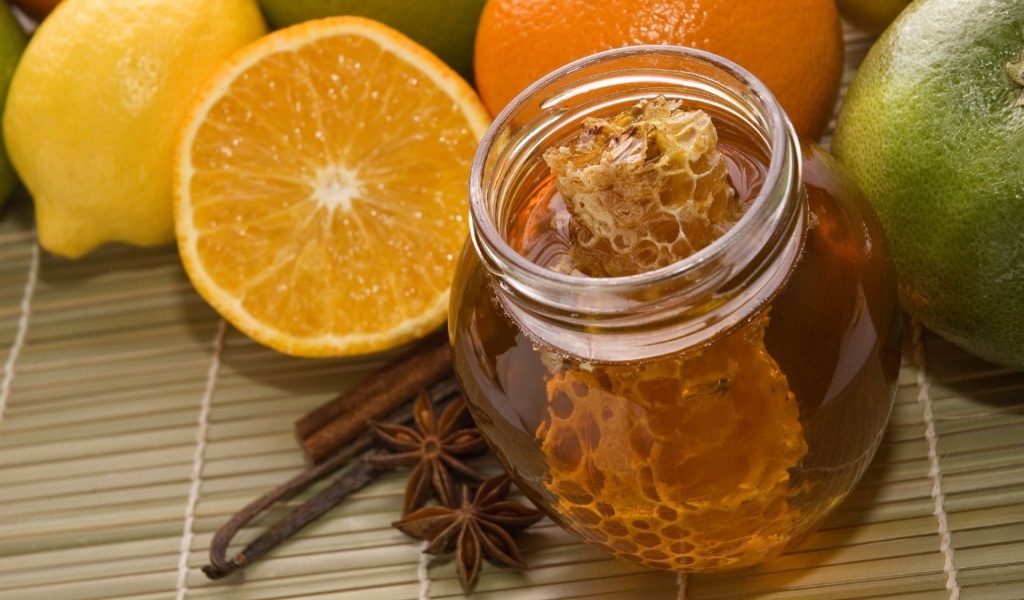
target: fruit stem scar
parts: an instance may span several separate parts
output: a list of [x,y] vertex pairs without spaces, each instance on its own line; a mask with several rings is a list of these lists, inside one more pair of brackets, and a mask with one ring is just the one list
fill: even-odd
[[[1014,84],[1024,88],[1024,50],[1022,50],[1015,61],[1008,62],[1005,67],[1007,75]],[[1024,92],[1023,90],[1017,101],[1017,106],[1024,106]]]

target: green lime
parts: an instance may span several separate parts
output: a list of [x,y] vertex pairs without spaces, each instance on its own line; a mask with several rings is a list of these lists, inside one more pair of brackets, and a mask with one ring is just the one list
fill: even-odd
[[[9,9],[5,6],[0,6],[0,114],[6,101],[9,85],[15,69],[27,43],[27,38]],[[5,147],[0,140],[0,205],[7,198],[17,182],[17,178],[9,161]]]
[[879,35],[900,13],[912,0],[835,0],[842,16],[851,23],[864,30],[874,35]]
[[308,20],[339,15],[355,15],[377,20],[398,30],[426,47],[468,80],[472,81],[472,66],[473,48],[476,31],[485,0],[360,0],[259,0],[269,24],[276,29]]
[[909,6],[873,46],[852,82],[837,123],[832,149],[873,202],[890,240],[900,280],[901,301],[905,310],[925,325],[985,359],[1024,370],[1024,105],[1020,103],[1024,77],[1014,77],[1008,64],[1020,59],[1024,44],[1024,13],[1018,0],[922,0]]

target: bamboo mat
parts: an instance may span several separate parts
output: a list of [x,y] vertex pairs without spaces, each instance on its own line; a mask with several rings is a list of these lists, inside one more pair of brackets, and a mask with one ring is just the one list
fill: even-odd
[[[22,193],[0,213],[0,600],[166,599],[401,599],[462,597],[453,562],[421,554],[421,546],[389,527],[400,511],[404,474],[387,474],[243,573],[212,583],[200,573],[213,532],[235,511],[305,466],[291,429],[294,419],[359,379],[383,357],[341,361],[293,359],[263,349],[228,326],[193,292],[171,247],[150,250],[110,247],[73,263],[50,256],[36,247],[30,202]],[[914,325],[908,329],[896,407],[880,452],[861,484],[819,533],[782,558],[753,570],[721,576],[693,576],[686,581],[609,559],[545,521],[522,536],[523,553],[531,568],[521,573],[485,565],[474,599],[662,598],[803,600],[881,598],[1019,600],[1024,598],[1024,375],[988,365]],[[849,28],[847,81],[871,40]],[[241,539],[252,539],[255,530],[243,530]]]

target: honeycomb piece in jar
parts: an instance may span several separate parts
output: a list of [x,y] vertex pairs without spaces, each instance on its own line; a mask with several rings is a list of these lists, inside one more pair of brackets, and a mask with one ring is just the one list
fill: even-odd
[[679,101],[660,97],[640,102],[613,117],[584,119],[582,132],[565,145],[547,150],[543,157],[556,176],[557,186],[568,208],[571,257],[580,273],[593,277],[627,276],[666,266],[697,252],[718,238],[742,216],[743,208],[729,180],[728,165],[718,146],[718,135],[709,115],[702,110],[681,110]]
[[781,370],[765,349],[762,338],[769,318],[764,313],[703,349],[664,360],[637,364],[597,364],[560,370],[548,380],[549,415],[536,434],[550,469],[545,485],[564,524],[593,545],[626,560],[655,568],[683,571],[719,570],[750,565],[780,554],[788,541],[798,511],[790,503],[790,472],[808,452],[796,401]]

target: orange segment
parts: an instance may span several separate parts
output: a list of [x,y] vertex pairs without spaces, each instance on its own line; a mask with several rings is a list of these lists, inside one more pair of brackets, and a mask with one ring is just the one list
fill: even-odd
[[455,262],[468,230],[466,182],[476,146],[488,124],[488,116],[470,86],[433,55],[398,32],[376,22],[356,17],[340,17],[304,23],[272,34],[243,49],[213,77],[190,111],[176,155],[175,204],[176,232],[184,265],[195,287],[225,318],[256,340],[285,353],[307,356],[338,356],[382,350],[417,338],[444,323]]

